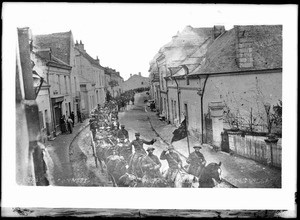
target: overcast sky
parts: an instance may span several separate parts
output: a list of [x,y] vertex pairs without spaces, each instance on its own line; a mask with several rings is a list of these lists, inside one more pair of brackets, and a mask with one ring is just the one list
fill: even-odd
[[138,4],[86,3],[10,3],[3,7],[3,17],[11,22],[11,27],[30,27],[34,35],[37,34],[47,34],[72,30],[74,40],[82,40],[86,50],[93,58],[99,57],[101,66],[108,66],[119,71],[121,75],[125,80],[129,78],[130,74],[136,74],[140,71],[143,76],[148,76],[149,62],[158,51],[160,47],[169,42],[176,33],[183,30],[185,26],[190,25],[193,27],[211,27],[214,25],[224,25],[227,30],[231,28],[236,24],[280,24],[279,15],[281,6],[229,5],[189,4]]

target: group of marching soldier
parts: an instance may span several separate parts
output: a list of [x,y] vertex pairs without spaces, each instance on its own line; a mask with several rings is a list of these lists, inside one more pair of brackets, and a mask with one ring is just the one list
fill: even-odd
[[[153,145],[156,139],[149,141],[140,138],[140,133],[135,133],[135,137],[136,139],[130,142],[128,132],[125,128],[125,124],[120,126],[118,119],[118,107],[117,103],[113,101],[110,101],[105,103],[104,107],[98,106],[92,113],[92,119],[90,119],[90,128],[93,137],[93,141],[97,141],[99,139],[109,137],[113,146],[112,156],[116,155],[123,156],[128,164],[128,172],[136,175],[137,167],[141,168],[143,171],[143,175],[147,178],[162,178],[162,175],[160,171],[161,165],[160,160],[167,160],[169,167],[166,178],[171,187],[174,183],[175,178],[179,170],[183,170],[198,177],[206,163],[206,161],[202,153],[200,152],[201,146],[194,146],[195,151],[190,154],[186,161],[189,165],[187,170],[185,170],[182,164],[182,160],[171,144],[166,150],[163,150],[159,159],[154,153],[155,148],[151,146],[145,150],[142,144]],[[134,148],[134,154],[132,154],[132,148]]]

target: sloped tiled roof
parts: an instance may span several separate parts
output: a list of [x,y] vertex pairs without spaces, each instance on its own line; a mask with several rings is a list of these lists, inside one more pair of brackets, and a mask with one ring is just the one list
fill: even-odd
[[48,64],[51,64],[56,66],[59,67],[66,69],[71,69],[72,67],[59,59],[52,54],[50,56],[50,51],[42,50],[43,51],[39,51],[33,52],[36,56],[43,60]]
[[40,48],[51,48],[52,52],[53,55],[62,61],[68,64],[70,64],[70,53],[71,47],[70,49],[71,43],[71,39],[72,33],[70,30],[69,32],[65,32],[55,33],[44,35],[35,35],[33,40],[35,40],[32,42]]
[[[257,26],[242,26],[249,28],[249,34],[253,40],[252,49],[253,67],[247,68],[247,70],[265,70],[269,69],[282,68],[282,25],[259,25]],[[243,69],[238,66],[236,53],[237,52],[236,43],[237,34],[236,33],[237,29],[236,27],[226,32],[214,41],[209,48],[205,57],[202,63],[199,67],[195,69],[191,75],[205,73],[211,73],[234,72],[243,71],[246,69]]]
[[236,50],[235,48],[236,44],[235,33],[233,29],[224,33],[211,44],[204,58],[203,63],[203,64],[199,66],[196,70],[193,71],[193,73],[197,73],[202,72],[224,72],[239,71],[236,60]]

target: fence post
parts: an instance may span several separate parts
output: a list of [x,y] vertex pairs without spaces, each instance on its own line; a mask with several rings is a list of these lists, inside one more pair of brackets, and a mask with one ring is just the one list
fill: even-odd
[[276,147],[278,140],[274,135],[269,135],[267,139],[263,140],[266,142],[266,154],[267,164],[270,165],[274,165],[273,160],[273,147]]

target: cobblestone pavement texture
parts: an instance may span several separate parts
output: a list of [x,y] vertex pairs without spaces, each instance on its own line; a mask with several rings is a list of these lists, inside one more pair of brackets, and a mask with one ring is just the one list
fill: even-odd
[[[109,182],[105,171],[105,166],[103,163],[104,172],[102,172],[98,161],[98,167],[96,167],[91,145],[91,138],[87,119],[83,122],[74,126],[73,134],[64,134],[59,136],[53,141],[47,141],[46,145],[49,152],[55,165],[53,174],[55,181],[55,185],[62,186],[111,186],[111,182]],[[205,144],[201,150],[208,163],[213,162],[222,162],[222,177],[235,186],[241,188],[281,188],[281,170],[266,166],[252,160],[235,155],[230,155],[220,151],[216,151],[209,145]],[[127,106],[126,111],[119,113],[119,118],[120,124],[124,124],[129,133],[129,139],[133,141],[135,132],[140,132],[143,139],[150,140],[155,137],[157,140],[154,144],[155,149],[154,154],[158,156],[167,146],[163,140],[169,143],[173,135],[172,133],[176,128],[175,126],[159,120],[155,112],[151,112],[143,101],[150,98],[145,93],[136,94],[135,101],[135,105]],[[175,150],[180,153],[184,166],[189,152],[186,138],[173,143]],[[195,144],[199,142],[195,137],[189,136],[191,153]],[[162,160],[162,166],[161,171],[167,169],[167,162]]]
[[[212,146],[205,144],[201,151],[208,163],[213,162],[222,162],[222,175],[227,181],[240,188],[281,188],[281,170],[279,169],[263,165],[253,160],[249,159],[236,155],[231,155],[227,153],[220,151],[215,151]],[[177,128],[175,126],[159,120],[159,119],[155,112],[151,112],[150,109],[145,106],[145,112],[149,117],[154,128],[159,135],[169,143],[173,136],[172,132]],[[188,150],[187,139],[185,138],[181,140],[173,143],[176,150],[187,157],[188,155]],[[190,147],[192,152],[194,145],[201,143],[195,138],[189,135]],[[137,99],[145,99],[146,94],[138,94]]]
[[74,138],[78,133],[87,123],[87,121],[83,122],[85,123],[79,123],[74,126],[72,134],[61,134],[57,136],[54,140],[50,141],[46,141],[45,145],[47,150],[51,157],[54,165],[54,168],[52,173],[54,181],[54,185],[61,186],[75,186],[77,185],[75,181],[74,182],[74,177],[72,168],[69,157],[69,148],[70,144]]

